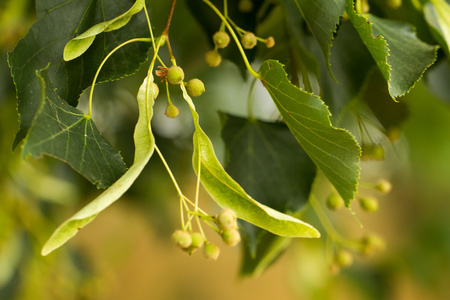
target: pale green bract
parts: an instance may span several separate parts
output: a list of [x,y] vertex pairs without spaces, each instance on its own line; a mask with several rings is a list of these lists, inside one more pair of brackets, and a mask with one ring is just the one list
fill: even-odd
[[137,0],[133,6],[126,12],[113,19],[106,21],[100,23],[93,26],[83,33],[74,38],[67,43],[64,49],[63,55],[64,61],[69,61],[74,59],[80,56],[87,51],[94,41],[96,36],[101,33],[116,30],[126,25],[129,21],[133,15],[139,12],[143,9],[145,4],[145,0]]
[[444,0],[432,0],[424,4],[424,14],[426,20],[429,24],[437,33],[437,39],[443,47],[447,54],[450,55],[450,4]]
[[140,88],[137,97],[139,112],[139,116],[134,133],[135,155],[133,164],[122,177],[121,177],[112,185],[95,199],[58,227],[46,243],[41,251],[42,255],[46,255],[61,246],[76,234],[80,228],[84,227],[89,223],[102,211],[122,196],[131,186],[148,162],[154,151],[155,141],[151,130],[150,123],[153,113],[153,106],[154,102],[153,97],[154,90],[150,90],[152,87],[153,78],[150,80],[145,79]]
[[180,85],[185,99],[189,105],[193,117],[195,128],[193,143],[194,147],[193,162],[193,166],[196,173],[200,178],[202,185],[215,201],[223,208],[228,208],[234,210],[239,218],[280,236],[292,237],[315,238],[320,237],[320,233],[312,226],[291,216],[282,213],[260,203],[253,199],[228,175],[219,162],[215,154],[211,141],[199,125],[199,117],[195,109],[195,106],[188,94],[182,82]]

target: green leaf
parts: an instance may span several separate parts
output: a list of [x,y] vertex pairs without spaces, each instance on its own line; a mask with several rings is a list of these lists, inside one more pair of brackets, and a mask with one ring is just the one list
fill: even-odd
[[222,137],[226,146],[227,159],[226,170],[246,191],[250,195],[264,204],[281,211],[299,211],[307,202],[312,183],[316,174],[316,168],[314,164],[301,147],[286,125],[282,123],[274,123],[242,118],[223,113],[221,113],[222,127]]
[[407,104],[403,101],[396,102],[392,101],[388,91],[387,84],[379,70],[375,69],[372,73],[362,91],[361,98],[367,105],[383,127],[387,136],[393,138],[392,134],[397,134],[400,127],[407,119],[409,116],[409,110]]
[[200,177],[202,185],[215,201],[222,207],[234,210],[239,218],[280,236],[293,237],[310,237],[308,238],[320,237],[320,233],[310,225],[291,216],[284,214],[258,202],[249,196],[225,171],[219,162],[215,154],[211,141],[199,125],[199,118],[192,100],[187,93],[183,83],[181,86],[184,98],[188,102],[193,118],[195,127],[194,140],[193,166],[195,171]]
[[[330,76],[320,76],[321,93],[322,99],[328,106],[335,120],[339,117],[339,113],[346,108],[348,103],[359,93],[365,82],[370,70],[374,68],[375,64],[370,53],[360,39],[358,34],[349,20],[341,22],[338,35],[334,41],[331,50],[331,69],[338,82],[334,81]],[[325,67],[321,63],[321,68],[322,72],[326,72]]]
[[133,6],[126,12],[113,19],[106,21],[100,23],[93,26],[83,33],[69,41],[66,45],[64,49],[63,56],[65,61],[69,61],[74,59],[82,55],[91,45],[98,34],[105,32],[116,30],[126,25],[130,20],[133,15],[139,12],[144,8],[145,2],[144,0],[137,0]]
[[46,255],[63,245],[78,232],[78,230],[90,223],[98,214],[122,196],[131,186],[148,162],[154,151],[155,143],[150,124],[153,113],[153,95],[155,91],[152,87],[153,78],[148,81],[146,77],[140,88],[137,97],[139,112],[139,117],[135,129],[134,135],[135,155],[133,164],[122,177],[96,198],[57,228],[42,249],[42,255]]
[[444,0],[431,0],[423,6],[425,18],[432,30],[441,46],[444,48],[448,56],[450,56],[450,4]]
[[[39,88],[39,81],[35,75],[35,71],[43,69],[50,63],[48,70],[49,77],[59,97],[70,105],[76,106],[81,93],[90,86],[99,65],[108,53],[120,44],[132,38],[145,37],[149,35],[147,24],[143,14],[134,15],[127,27],[122,30],[99,34],[85,55],[69,62],[63,61],[63,50],[68,41],[81,32],[96,24],[120,15],[125,12],[135,3],[131,0],[123,0],[119,1],[109,0],[80,0],[74,1],[36,0],[37,20],[28,33],[8,56],[8,61],[17,91],[19,120],[20,124],[13,146],[14,149],[26,136],[40,101]],[[147,53],[150,43],[132,43],[115,52],[104,65],[97,81],[101,82],[118,79],[134,73],[147,58]]]
[[405,23],[379,18],[369,14],[366,17],[356,13],[353,8],[353,2],[348,0],[347,12],[352,23],[380,69],[385,79],[388,83],[390,96],[394,99],[407,93],[421,77],[427,68],[435,62],[437,47],[426,44],[419,40],[416,35],[412,26]]
[[[345,0],[318,0],[314,1],[306,0],[294,0],[297,7],[311,30],[312,33],[317,40],[321,48],[327,62],[328,69],[331,75],[333,76],[330,66],[330,49],[336,30],[336,28],[345,9]],[[284,0],[281,2],[285,2],[289,0]]]
[[[300,146],[295,138],[284,123],[274,123],[259,121],[254,119],[250,120],[222,113],[221,117],[223,125],[222,136],[226,146],[227,154],[227,162],[226,171],[244,188],[247,193],[264,204],[282,212],[298,212],[307,203],[312,184],[316,174],[316,167]],[[274,261],[289,245],[289,239],[278,237],[248,223],[241,223],[240,230],[243,238],[244,256],[241,273],[256,275],[260,273]]]
[[23,158],[31,156],[38,157],[46,154],[57,158],[68,164],[94,184],[101,188],[109,186],[119,178],[126,171],[126,167],[119,152],[114,148],[101,136],[92,119],[81,111],[68,105],[58,97],[48,77],[48,69],[37,73],[41,87],[41,101],[23,146],[22,154]]
[[278,61],[268,60],[263,63],[260,70],[261,80],[269,93],[287,125],[307,154],[331,182],[342,197],[348,207],[355,193],[359,176],[359,163],[360,149],[356,141],[348,131],[333,127],[329,119],[330,113],[321,99],[315,95],[307,93],[290,83],[282,66]]

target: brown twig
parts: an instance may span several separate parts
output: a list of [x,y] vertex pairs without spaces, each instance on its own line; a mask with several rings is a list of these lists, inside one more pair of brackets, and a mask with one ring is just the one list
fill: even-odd
[[176,61],[174,56],[172,50],[170,43],[169,36],[169,30],[171,23],[176,3],[176,0],[172,0],[170,8],[167,19],[165,25],[164,29],[161,35],[164,35],[168,49],[169,55],[170,61],[171,59],[172,64],[176,65]]

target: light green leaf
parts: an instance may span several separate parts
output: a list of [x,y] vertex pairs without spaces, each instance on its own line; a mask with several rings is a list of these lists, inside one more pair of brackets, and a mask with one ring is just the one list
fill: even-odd
[[348,207],[356,191],[359,174],[359,166],[360,148],[352,135],[346,130],[333,127],[330,121],[330,112],[322,100],[315,95],[307,93],[290,83],[282,66],[278,61],[268,60],[263,63],[260,70],[261,80],[269,93],[287,125],[307,154],[331,182],[342,197]]
[[131,186],[146,165],[153,153],[154,149],[154,138],[151,130],[150,123],[153,113],[153,93],[155,92],[150,83],[153,81],[146,78],[140,88],[137,97],[139,109],[139,117],[136,125],[134,134],[135,152],[134,162],[127,172],[112,185],[95,199],[58,227],[44,246],[42,250],[42,255],[46,255],[58,248],[66,242],[76,234],[78,230],[90,223],[98,214],[122,196]]
[[133,15],[141,11],[145,4],[145,0],[137,0],[133,6],[129,10],[115,18],[107,21],[102,22],[93,26],[83,33],[69,41],[64,48],[63,57],[65,61],[69,61],[74,59],[82,55],[91,45],[98,34],[105,32],[116,30],[126,25],[130,20]]
[[74,169],[100,188],[104,188],[110,185],[126,172],[126,167],[119,152],[105,139],[101,136],[92,119],[81,111],[69,105],[58,97],[48,77],[48,68],[37,73],[41,87],[41,101],[22,148],[22,157],[39,157],[45,154],[55,157],[70,165]]
[[193,166],[196,173],[199,174],[202,185],[215,201],[223,208],[229,208],[234,210],[239,218],[280,236],[293,237],[306,237],[311,238],[320,237],[320,233],[310,225],[293,217],[277,211],[256,201],[247,194],[238,183],[235,182],[225,171],[219,162],[215,154],[211,141],[199,125],[199,117],[195,109],[194,104],[185,89],[184,84],[181,84],[184,98],[188,102],[193,118],[195,127],[194,140]]
[[437,47],[426,44],[419,40],[416,35],[412,26],[402,22],[395,21],[379,18],[369,14],[366,17],[356,13],[353,8],[353,2],[348,0],[347,12],[352,23],[380,69],[386,81],[388,82],[389,92],[393,99],[406,94],[422,76],[426,69],[433,64],[436,58]]
[[432,29],[433,29],[438,41],[445,50],[450,57],[450,4],[444,0],[431,0],[424,4],[424,15],[426,20]]
[[313,1],[307,0],[295,0],[297,7],[311,30],[312,33],[317,40],[321,48],[327,62],[328,70],[333,77],[330,67],[330,49],[336,28],[345,9],[345,0],[317,0]]

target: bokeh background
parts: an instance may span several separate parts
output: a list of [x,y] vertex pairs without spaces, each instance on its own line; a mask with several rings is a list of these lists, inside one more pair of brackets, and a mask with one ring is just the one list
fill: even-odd
[[[100,193],[83,178],[67,166],[49,157],[22,161],[19,150],[12,152],[11,147],[18,125],[15,90],[7,63],[6,54],[28,30],[34,19],[34,3],[30,0],[0,0],[0,300],[27,299],[198,299],[397,299],[450,299],[450,183],[450,122],[449,93],[436,82],[449,82],[448,65],[438,65],[406,96],[399,100],[408,106],[409,117],[402,126],[399,138],[394,142],[383,142],[386,160],[362,162],[362,182],[375,182],[381,178],[389,179],[393,185],[392,193],[379,197],[380,211],[371,214],[361,211],[355,202],[352,208],[363,228],[348,210],[327,213],[337,229],[345,236],[356,239],[368,233],[376,233],[386,240],[386,250],[370,257],[355,254],[354,265],[335,274],[331,272],[326,255],[325,239],[313,240],[295,240],[279,260],[258,277],[239,277],[241,249],[221,246],[221,256],[217,262],[206,261],[199,252],[190,257],[175,247],[170,240],[170,234],[179,226],[177,194],[158,157],[154,157],[129,192],[119,201],[105,211],[65,246],[46,257],[40,255],[41,248],[56,226]],[[189,76],[203,79],[208,90],[197,102],[203,126],[212,139],[221,158],[224,154],[217,111],[222,110],[242,116],[246,114],[246,100],[251,83],[241,77],[238,69],[228,61],[218,68],[208,69],[202,58],[208,47],[207,38],[187,10],[185,1],[179,1],[172,26],[171,39],[178,62]],[[120,149],[127,163],[132,163],[133,148],[132,133],[137,115],[135,95],[146,70],[132,77],[96,87],[94,119],[105,136]],[[178,119],[170,120],[164,116],[165,103],[163,95],[157,100],[153,124],[157,142],[186,193],[193,193],[195,180],[191,166],[191,139],[192,129],[187,108],[174,91],[173,99],[182,111]],[[162,29],[167,11],[167,1],[159,0],[150,3],[154,26],[157,32]],[[273,111],[267,96],[257,88],[256,115],[266,116]],[[206,194],[201,194],[202,207],[214,214],[218,208]],[[312,212],[306,212],[305,218],[324,232],[319,221]],[[326,194],[318,186],[319,201],[324,201]],[[359,193],[371,195],[372,191],[362,187]],[[85,94],[80,101],[81,106],[86,105]],[[323,190],[330,188],[323,182]]]

